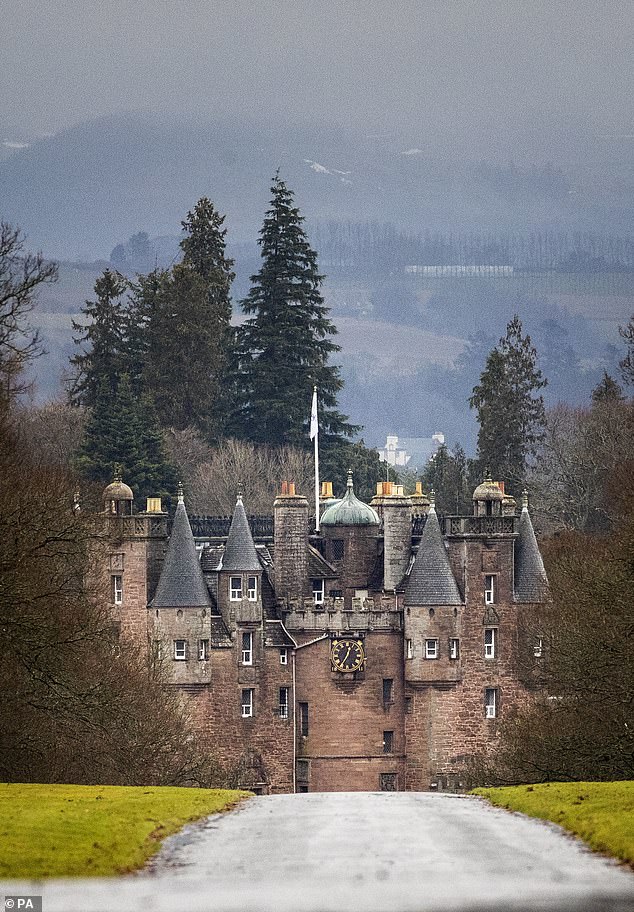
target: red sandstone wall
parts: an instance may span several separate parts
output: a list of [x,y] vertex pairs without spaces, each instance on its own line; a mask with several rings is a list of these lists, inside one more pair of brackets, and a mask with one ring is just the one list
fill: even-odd
[[[404,697],[402,647],[402,634],[371,632],[365,638],[367,661],[365,672],[354,680],[352,675],[332,672],[330,662],[330,640],[326,639],[297,650],[297,702],[309,703],[309,734],[307,738],[298,737],[298,757],[310,760],[309,791],[378,791],[381,773],[397,773],[399,788],[404,788]],[[393,678],[393,704],[383,707],[383,678]],[[383,732],[387,730],[394,731],[394,746],[392,755],[383,755]]]

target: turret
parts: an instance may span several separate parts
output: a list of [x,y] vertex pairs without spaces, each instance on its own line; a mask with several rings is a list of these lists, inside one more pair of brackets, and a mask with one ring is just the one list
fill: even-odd
[[542,558],[538,546],[528,508],[528,496],[525,490],[522,497],[522,507],[519,523],[519,534],[515,544],[514,591],[514,599],[518,602],[538,603],[544,600],[548,590],[548,582]]
[[259,622],[262,618],[262,568],[253,539],[242,499],[242,494],[238,493],[231,524],[219,569],[218,590],[218,604],[226,620],[242,623]]
[[122,481],[121,467],[118,464],[115,468],[113,482],[106,487],[103,493],[104,509],[107,514],[120,516],[131,515],[134,497],[133,493],[130,487]]

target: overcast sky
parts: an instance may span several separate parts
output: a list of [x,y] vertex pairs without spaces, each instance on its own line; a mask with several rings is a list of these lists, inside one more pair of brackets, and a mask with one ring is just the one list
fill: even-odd
[[87,118],[125,110],[195,113],[205,119],[219,112],[237,117],[287,114],[337,122],[375,131],[399,131],[406,136],[442,133],[446,144],[462,145],[484,137],[494,147],[496,135],[551,128],[559,122],[593,124],[622,134],[634,133],[634,3],[630,0],[440,0],[346,0],[7,0],[0,0],[0,123],[15,134],[53,132]]

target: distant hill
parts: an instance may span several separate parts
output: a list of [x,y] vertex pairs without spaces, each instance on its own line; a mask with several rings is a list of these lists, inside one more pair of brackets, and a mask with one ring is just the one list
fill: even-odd
[[155,236],[178,234],[182,218],[201,195],[208,195],[226,215],[231,242],[254,241],[268,200],[270,180],[277,167],[296,194],[298,203],[309,220],[390,221],[409,230],[528,230],[535,226],[587,230],[630,231],[634,206],[634,186],[626,162],[610,161],[609,174],[600,175],[601,162],[575,162],[574,172],[541,162],[523,170],[507,164],[436,160],[417,147],[409,148],[389,137],[358,133],[339,128],[287,123],[260,124],[223,121],[209,122],[133,113],[92,120],[20,148],[4,149],[0,167],[1,217],[21,226],[34,246],[63,259],[92,259],[108,256],[113,248],[140,230]]

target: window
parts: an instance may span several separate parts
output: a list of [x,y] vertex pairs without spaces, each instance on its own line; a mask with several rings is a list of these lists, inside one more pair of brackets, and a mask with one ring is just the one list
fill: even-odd
[[243,718],[249,718],[253,716],[253,703],[254,689],[242,689],[241,696],[241,714]]
[[459,659],[460,651],[460,642],[458,638],[450,638],[449,643],[449,655],[450,659],[455,660]]
[[393,754],[394,733],[393,731],[383,731],[383,754]]
[[300,734],[303,737],[307,737],[309,730],[309,706],[307,702],[299,702],[299,712]]
[[406,658],[408,659],[412,659],[413,657],[413,640],[411,639],[407,639],[406,642]]
[[304,782],[309,781],[310,777],[310,761],[306,759],[297,759],[296,765],[297,779]]
[[383,702],[385,705],[393,703],[393,679],[383,679]]
[[284,647],[285,648],[280,648],[279,654],[280,656],[280,665],[288,665],[288,649]]
[[397,773],[381,773],[379,781],[380,791],[397,791]]
[[187,641],[183,639],[174,640],[174,660],[186,660],[187,656]]
[[253,665],[253,632],[242,632],[242,640],[241,663],[244,665]]
[[495,575],[485,575],[485,604],[489,605],[495,603]]
[[497,711],[497,690],[494,688],[487,688],[485,691],[485,717],[491,719],[496,717]]
[[541,658],[543,653],[543,640],[541,637],[537,637],[534,643],[533,650],[533,654],[535,658]]
[[123,579],[122,575],[112,575],[112,600],[113,604],[118,605],[122,604],[123,598]]
[[325,582],[323,579],[312,579],[312,586],[313,600],[315,605],[319,605],[323,604],[324,600],[324,596]]
[[496,648],[497,632],[495,628],[486,628],[484,632],[485,658],[496,658]]
[[333,539],[331,542],[331,555],[333,560],[342,560],[344,556],[344,540],[340,539]]
[[209,658],[209,639],[200,639],[198,642],[198,659],[201,661],[207,661]]
[[437,659],[439,654],[438,645],[438,640],[434,638],[429,638],[425,640],[425,659]]
[[242,599],[242,577],[230,577],[230,601],[238,601]]
[[343,598],[343,590],[338,590],[334,589],[336,590],[331,590],[329,594],[331,598],[336,598],[338,599]]
[[283,719],[288,719],[289,713],[289,687],[281,687],[279,690],[279,716]]
[[257,601],[257,577],[253,576],[249,576],[247,579],[247,599],[250,601]]

